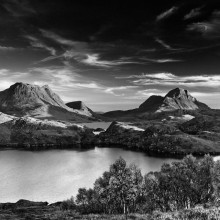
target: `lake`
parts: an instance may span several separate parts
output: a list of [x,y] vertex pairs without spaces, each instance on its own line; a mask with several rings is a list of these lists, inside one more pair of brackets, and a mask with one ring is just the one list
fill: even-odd
[[117,148],[96,148],[88,151],[60,150],[55,150],[34,152],[26,151],[10,150],[0,151],[0,202],[15,202],[20,199],[25,199],[37,201],[44,201],[53,202],[66,199],[77,194],[78,188],[83,187],[92,187],[94,182],[103,172],[108,170],[110,165],[121,156],[129,163],[134,163],[140,167],[143,173],[159,170],[161,166],[164,162],[170,162],[175,160],[173,159],[157,158],[147,156],[144,153],[128,151]]
[[102,128],[102,129],[106,130],[112,122],[91,122],[93,123],[89,122],[91,123],[82,123],[82,125],[84,125],[89,128],[95,129],[98,128]]

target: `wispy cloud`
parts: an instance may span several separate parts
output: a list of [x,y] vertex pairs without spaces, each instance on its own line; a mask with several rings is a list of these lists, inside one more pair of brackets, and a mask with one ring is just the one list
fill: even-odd
[[40,31],[44,37],[48,38],[58,43],[66,46],[73,47],[85,46],[88,44],[81,42],[75,41],[62,37],[59,35],[51,31],[46,30],[42,29],[40,29]]
[[11,51],[18,50],[18,48],[12,47],[9,46],[9,47],[4,46],[0,46],[0,51]]
[[160,73],[143,73],[139,75],[122,76],[115,77],[115,78],[120,79],[136,79],[134,78],[141,79],[149,78],[158,79],[172,79],[176,76],[171,73],[166,72],[162,72]]
[[111,87],[104,90],[105,93],[112,94],[115,96],[123,96],[126,94],[122,93],[118,93],[118,91],[125,91],[125,90],[137,88],[139,86],[120,86],[118,87]]
[[100,55],[98,54],[86,54],[86,58],[82,58],[80,61],[83,63],[94,66],[107,67],[107,68],[109,67],[123,65],[128,64],[132,64],[136,63],[140,64],[142,62],[134,61],[133,61],[128,58],[129,59],[121,58],[117,60],[110,60],[112,61],[102,60],[100,59]]
[[[0,69],[0,75],[1,79],[0,86],[0,90],[6,89],[13,84],[17,82],[22,82],[34,84],[42,86],[46,84],[50,86],[54,91],[65,95],[63,96],[65,100],[70,100],[71,96],[72,96],[73,101],[75,97],[74,93],[80,91],[80,93],[89,95],[95,91],[99,94],[105,94],[115,96],[123,96],[128,92],[138,87],[138,86],[134,85],[126,86],[111,86],[101,84],[93,80],[90,80],[77,73],[75,69],[67,66],[63,67],[53,66],[47,67],[37,67],[28,69],[26,72],[15,72],[8,69]],[[73,95],[70,95],[72,91]]]
[[155,41],[158,43],[164,48],[168,50],[180,50],[180,48],[174,48],[168,44],[166,43],[162,40],[158,38],[155,38]]
[[56,55],[56,51],[53,47],[47,46],[44,42],[40,40],[35,37],[29,35],[25,35],[24,37],[29,40],[31,46],[37,48],[41,48],[45,50],[49,51],[50,54],[54,56]]
[[210,19],[210,20],[202,22],[193,23],[187,26],[187,31],[192,31],[196,32],[201,33],[203,37],[208,38],[213,38],[220,37],[220,11],[214,11]]
[[192,19],[193,18],[197,17],[202,14],[201,11],[202,7],[198,7],[200,8],[195,8],[190,11],[189,13],[184,16],[184,20]]
[[67,66],[65,67],[55,67],[51,66],[53,67],[47,67],[33,68],[29,69],[29,74],[31,74],[31,76],[36,75],[37,75],[36,80],[33,79],[32,82],[36,84],[40,84],[45,83],[45,81],[53,88],[58,91],[67,91],[71,89],[98,89],[102,89],[103,87],[97,83],[93,81],[90,81],[85,78],[77,73],[75,69]]
[[144,98],[154,95],[159,95],[164,96],[167,92],[168,91],[164,91],[157,89],[144,89],[146,90],[141,90],[137,91],[135,95],[140,98]]
[[134,75],[129,78],[134,78],[134,80],[130,81],[135,85],[147,85],[162,86],[160,85],[167,86],[175,86],[198,87],[205,87],[214,88],[220,91],[220,86],[219,88],[220,82],[220,76],[218,75],[209,75],[181,76],[177,76],[171,73],[155,73],[151,74],[148,74]]
[[156,19],[156,21],[159,21],[165,19],[169,17],[175,13],[177,12],[178,8],[179,7],[174,6],[173,7],[169,9],[166,11],[165,11],[157,16]]
[[8,0],[5,2],[3,2],[2,6],[11,14],[15,17],[22,17],[27,16],[31,14],[36,14],[36,11],[30,6],[29,1],[25,0],[20,1],[14,0]]
[[[61,55],[48,57],[40,61],[43,62],[50,61],[50,60],[62,58],[69,60],[69,59],[73,59],[78,62],[84,64],[91,66],[104,68],[108,68],[116,66],[124,65],[129,64],[145,64],[146,62],[138,60],[137,58],[135,61],[133,57],[122,57],[117,59],[111,60],[106,60],[101,58],[102,54],[95,52],[94,54],[93,50],[89,44],[90,43],[70,40],[63,37],[53,32],[41,29],[40,30],[42,36],[47,38],[61,45],[66,47],[66,49]],[[160,60],[157,62],[166,62],[166,60]]]
[[140,59],[143,60],[155,63],[164,63],[179,62],[183,62],[183,60],[170,58],[158,59],[143,58]]

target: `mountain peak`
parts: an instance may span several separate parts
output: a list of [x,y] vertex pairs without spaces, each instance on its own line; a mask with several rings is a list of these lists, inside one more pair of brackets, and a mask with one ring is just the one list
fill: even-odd
[[139,106],[139,110],[144,111],[153,111],[160,112],[167,111],[171,111],[180,109],[185,110],[194,110],[201,109],[201,108],[205,109],[209,108],[208,106],[204,104],[199,102],[190,94],[188,90],[181,88],[177,87],[177,88],[171,90],[164,96],[166,97],[158,96],[154,96],[156,95],[151,96],[143,103]]
[[186,90],[182,88],[177,87],[177,88],[174,89],[169,91],[165,97],[177,98],[181,96],[187,96],[185,97],[191,96],[188,90]]
[[50,85],[45,84],[47,85],[43,85],[41,88],[47,89],[51,90],[52,89],[48,86]]
[[65,120],[68,118],[74,120],[82,117],[85,118],[86,114],[82,114],[80,111],[76,111],[72,109],[65,105],[61,98],[54,92],[50,88],[48,85],[40,86],[21,82],[17,82],[9,87],[9,88],[5,90],[0,92],[0,111],[9,114],[17,116],[31,116],[43,118],[55,118],[61,120]]
[[13,89],[18,87],[22,87],[30,85],[31,84],[21,82],[17,82],[15,83],[12,85],[11,85],[9,89]]

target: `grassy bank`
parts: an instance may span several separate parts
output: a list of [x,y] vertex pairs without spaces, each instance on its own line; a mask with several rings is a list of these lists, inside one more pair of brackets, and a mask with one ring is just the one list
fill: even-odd
[[[124,220],[126,216],[122,215],[105,215],[107,214],[100,215],[96,214],[82,215],[78,214],[73,211],[64,211],[57,208],[46,207],[34,207],[22,208],[11,210],[0,210],[0,219],[3,220],[77,220],[75,219],[82,220]],[[205,209],[205,208],[200,207],[198,208],[190,209],[186,209],[181,211],[164,213],[160,212],[155,212],[152,214],[129,214],[127,217],[128,220],[220,220],[220,208],[214,207],[209,208]]]

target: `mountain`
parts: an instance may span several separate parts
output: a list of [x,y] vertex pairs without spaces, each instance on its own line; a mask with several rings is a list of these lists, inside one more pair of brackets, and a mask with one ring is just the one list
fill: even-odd
[[164,98],[162,96],[158,96],[154,95],[150,97],[147,100],[139,106],[139,110],[142,111],[154,111],[158,109],[160,105],[163,101]]
[[90,117],[94,116],[94,112],[89,108],[81,101],[75,101],[71,102],[65,104],[70,108],[74,110],[77,110],[81,112],[81,114],[84,114],[88,116],[92,116]]
[[103,114],[103,116],[108,117],[118,117],[139,115],[145,113],[154,113],[173,112],[179,110],[193,111],[200,110],[206,110],[210,109],[207,105],[196,100],[189,92],[190,91],[180,88],[175,88],[167,93],[164,97],[155,95],[151,96],[143,103],[139,106],[140,107],[135,109],[124,111],[114,111],[108,112]]
[[0,92],[0,111],[7,114],[20,117],[23,116],[29,116],[44,119],[68,120],[73,121],[88,121],[90,115],[87,115],[78,110],[74,110],[65,105],[65,104],[59,96],[50,89],[47,85],[43,86],[33,85],[25,83],[20,82],[16,83],[9,88],[5,90]]
[[143,111],[147,111],[152,110],[156,112],[160,112],[178,110],[198,110],[202,107],[203,108],[209,109],[209,108],[206,104],[199,102],[190,94],[188,90],[185,90],[181,88],[176,88],[166,93],[165,97],[159,96],[152,96],[147,99],[144,103],[140,105],[139,110]]

